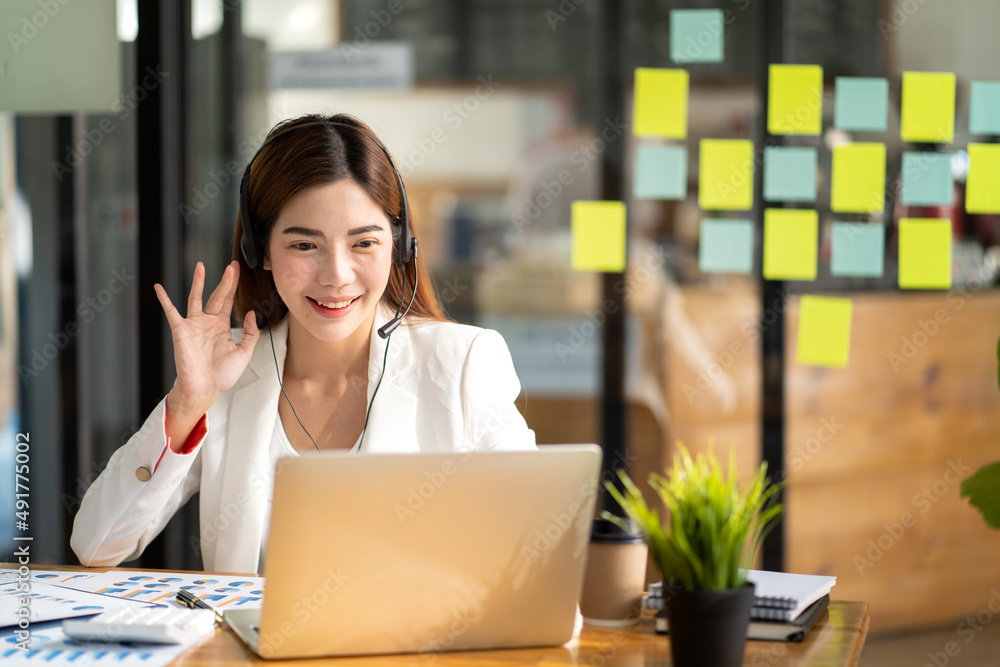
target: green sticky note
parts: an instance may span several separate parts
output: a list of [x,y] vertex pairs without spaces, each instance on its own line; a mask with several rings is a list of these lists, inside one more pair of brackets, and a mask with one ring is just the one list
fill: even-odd
[[904,72],[902,84],[901,133],[902,140],[914,142],[948,143],[952,141],[954,136],[954,123],[956,79],[954,73],[922,72]]
[[952,228],[949,219],[930,219],[902,218],[899,224],[899,263],[898,286],[904,289],[950,289],[952,284],[951,263]]
[[636,151],[633,192],[636,198],[678,200],[685,199],[687,192],[687,149],[679,146],[639,146]]
[[816,197],[817,152],[815,148],[805,147],[765,147],[764,152],[763,196],[766,201],[814,202]]
[[926,206],[931,205],[951,205],[953,198],[952,153],[917,152],[902,152],[902,187],[901,200],[904,205]]
[[969,166],[966,185],[966,212],[971,213],[1000,213],[1000,144],[980,144],[970,143],[968,147],[969,159]]
[[970,88],[970,111],[969,130],[971,134],[983,134],[996,135],[1000,134],[1000,82],[992,82],[972,81]]
[[671,10],[670,15],[670,44],[671,60],[676,63],[718,63],[724,61],[724,17],[722,9],[695,9],[691,10]]
[[764,220],[763,259],[763,275],[769,280],[815,280],[817,269],[818,211],[805,209],[766,209]]
[[882,277],[884,272],[884,255],[885,229],[883,224],[842,222],[835,221],[832,226],[831,275],[838,277]]
[[700,143],[699,178],[699,206],[707,210],[751,210],[753,203],[753,142],[746,140],[703,139]]
[[822,110],[822,68],[817,65],[769,65],[768,111],[768,131],[774,135],[819,135],[821,130]]
[[573,202],[571,207],[572,245],[572,268],[577,271],[587,271],[616,273],[624,271],[626,260],[626,205],[619,201],[591,201],[579,200]]
[[882,78],[848,77],[835,77],[835,99],[834,126],[840,129],[859,131],[885,131],[887,127],[888,93],[888,81]]
[[876,213],[884,211],[886,150],[885,145],[881,143],[853,143],[834,147],[833,155],[831,196],[831,209],[836,212],[865,213]]
[[753,226],[750,220],[722,219],[706,219],[701,222],[699,245],[699,266],[702,271],[708,273],[722,273],[749,274],[753,266]]
[[687,127],[689,76],[686,70],[651,68],[636,68],[635,73],[633,132],[636,136],[655,136],[669,138],[684,139],[687,135]]
[[803,295],[800,300],[796,359],[799,364],[842,368],[846,366],[849,358],[851,325],[853,305],[850,299]]

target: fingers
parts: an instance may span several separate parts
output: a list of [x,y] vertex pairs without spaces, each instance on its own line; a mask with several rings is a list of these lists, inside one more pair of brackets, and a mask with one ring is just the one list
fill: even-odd
[[163,287],[157,282],[154,286],[154,290],[161,305],[164,311],[169,325],[172,329],[179,323],[184,320],[172,303]]
[[239,348],[244,350],[248,353],[252,352],[259,336],[259,330],[256,323],[256,317],[254,311],[249,311],[244,318],[243,326],[244,330],[244,335],[238,346]]
[[213,292],[205,306],[204,313],[214,316],[220,314],[224,304],[230,292],[235,292],[237,270],[234,265],[238,263],[234,260],[225,270],[219,284]]
[[187,317],[202,312],[202,301],[205,273],[204,265],[201,261],[196,264],[188,300]]
[[235,294],[239,284],[239,264],[235,260],[232,265],[234,276],[231,287],[225,295],[224,301],[222,306],[221,313],[223,315],[228,319],[231,315]]

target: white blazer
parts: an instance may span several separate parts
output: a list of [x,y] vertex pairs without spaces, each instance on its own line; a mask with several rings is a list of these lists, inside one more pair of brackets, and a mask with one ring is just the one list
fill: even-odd
[[[196,491],[200,491],[200,545],[206,571],[256,572],[261,549],[265,512],[270,493],[269,447],[276,421],[279,394],[278,368],[284,369],[288,319],[273,328],[274,359],[267,330],[263,331],[248,367],[236,384],[219,397],[207,413],[208,431],[200,445],[190,454],[180,455],[167,448],[164,431],[165,399],[155,408],[140,430],[112,456],[107,467],[87,490],[75,520],[70,544],[84,566],[112,566],[138,557],[173,515]],[[474,449],[534,449],[534,435],[513,403],[521,389],[506,344],[496,331],[448,322],[415,322],[407,317],[390,337],[385,373],[372,407],[361,453],[398,452],[447,452]],[[368,401],[378,382],[386,342],[374,331],[394,314],[381,306],[376,313],[370,345]],[[243,331],[236,329],[233,337],[238,340]]]

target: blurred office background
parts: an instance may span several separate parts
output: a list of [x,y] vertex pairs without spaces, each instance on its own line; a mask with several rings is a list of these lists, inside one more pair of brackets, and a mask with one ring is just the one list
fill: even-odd
[[[173,381],[169,334],[150,285],[161,281],[180,304],[199,259],[214,282],[230,258],[239,176],[272,124],[305,113],[354,113],[385,139],[404,178],[425,253],[452,318],[498,329],[509,344],[523,387],[520,407],[542,443],[600,442],[639,477],[667,466],[678,438],[694,449],[735,444],[743,471],[778,451],[789,479],[783,537],[769,548],[768,563],[793,571],[837,575],[836,597],[870,602],[873,634],[918,632],[936,651],[962,619],[986,609],[1000,584],[1000,538],[958,494],[957,478],[1000,456],[1000,394],[996,380],[1000,309],[997,216],[964,213],[968,141],[989,141],[968,133],[968,87],[971,80],[1000,80],[1000,5],[970,0],[911,2],[865,0],[546,2],[538,0],[99,0],[66,4],[16,0],[0,8],[6,40],[5,68],[18,82],[0,101],[0,366],[6,379],[0,386],[0,531],[15,532],[12,475],[15,432],[30,432],[32,563],[76,563],[67,541],[79,499],[116,448],[125,442]],[[751,276],[713,276],[698,269],[697,140],[746,137],[761,145],[762,68],[768,61],[822,65],[827,93],[822,136],[787,141],[819,148],[820,272],[815,283],[790,282],[764,289],[758,258]],[[891,195],[881,219],[888,227],[884,278],[835,278],[830,275],[830,149],[855,137],[831,127],[834,76],[886,77],[890,84],[889,129],[862,139],[887,143],[887,192],[899,193],[901,151],[914,149],[899,139],[899,89],[903,70],[953,71],[959,79],[954,143],[954,206],[913,209]],[[688,198],[678,201],[638,200],[632,196],[632,164],[639,141],[630,133],[633,68],[671,67],[669,11],[696,7],[725,9],[725,62],[690,65]],[[623,275],[604,276],[570,270],[570,203],[579,199],[623,199],[628,205],[629,270]],[[949,217],[954,229],[953,290],[902,293],[896,286],[896,225],[901,217]],[[850,364],[843,370],[798,366],[792,353],[801,292],[847,295],[855,302]],[[141,559],[145,567],[198,569],[197,512],[191,502]],[[914,526],[896,527],[907,511],[917,518]],[[931,326],[942,308],[948,320]]]

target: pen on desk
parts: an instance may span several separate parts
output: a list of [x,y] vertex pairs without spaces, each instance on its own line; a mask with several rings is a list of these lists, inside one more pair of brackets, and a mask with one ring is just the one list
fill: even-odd
[[221,624],[225,623],[223,616],[219,612],[199,598],[186,590],[182,589],[176,593],[176,600],[185,607],[190,608],[198,608],[210,610],[215,614],[216,621]]

